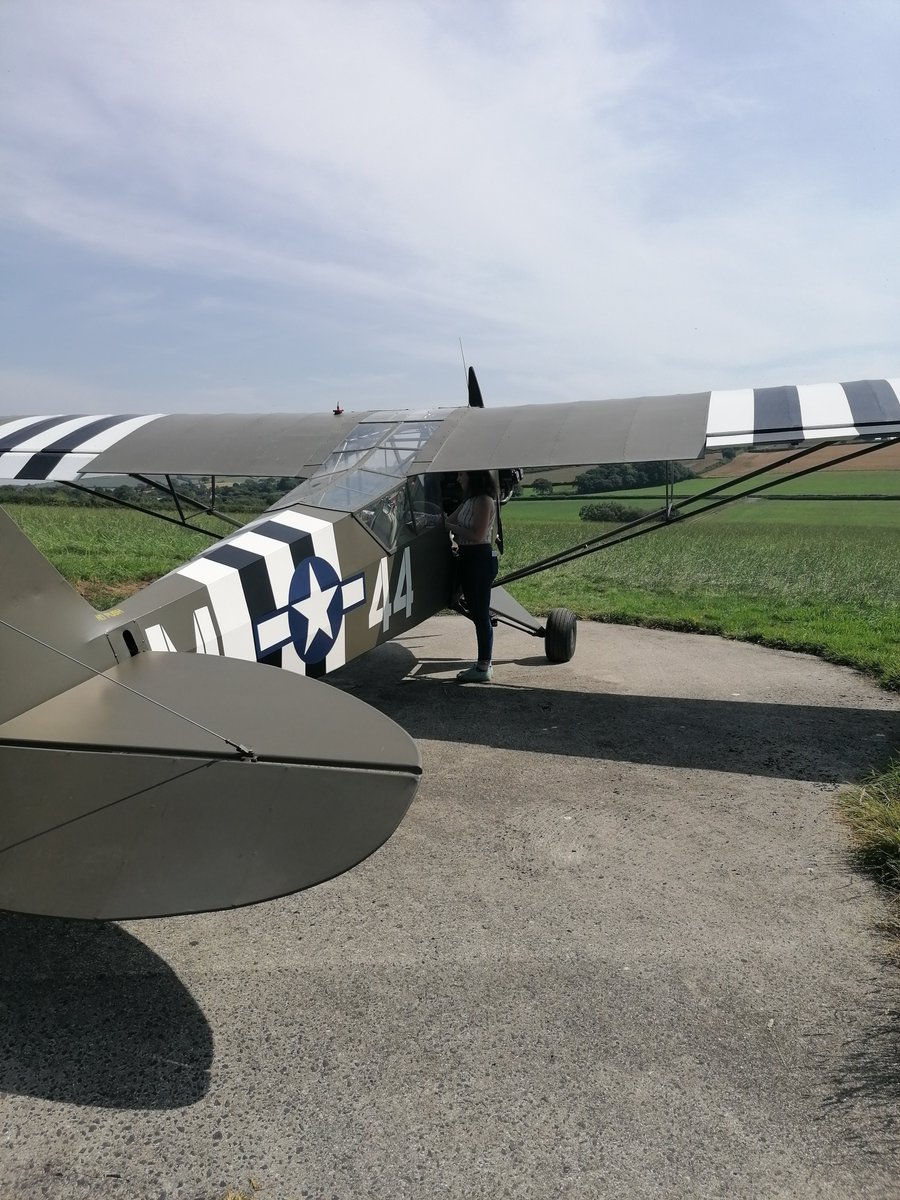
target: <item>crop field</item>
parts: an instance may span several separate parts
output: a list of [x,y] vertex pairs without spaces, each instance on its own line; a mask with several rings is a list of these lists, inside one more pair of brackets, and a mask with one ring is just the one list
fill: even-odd
[[[535,612],[566,605],[583,618],[713,633],[816,654],[863,669],[889,687],[900,688],[900,501],[746,501],[730,509],[672,526],[511,585],[510,591]],[[143,583],[163,574],[211,543],[210,539],[132,512],[114,509],[14,506],[7,509],[48,557],[97,607],[109,607]],[[501,575],[610,528],[578,520],[579,500],[512,502],[503,509],[507,548],[501,563]]]

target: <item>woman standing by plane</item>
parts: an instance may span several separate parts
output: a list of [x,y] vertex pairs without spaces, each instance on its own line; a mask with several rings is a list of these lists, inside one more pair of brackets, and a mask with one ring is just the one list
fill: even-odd
[[474,665],[458,673],[457,678],[460,682],[490,682],[493,676],[492,659],[493,631],[490,615],[491,587],[498,570],[498,561],[494,554],[493,547],[497,508],[496,486],[491,471],[460,472],[458,478],[466,498],[456,510],[445,518],[445,527],[455,538],[459,548],[458,558],[461,587],[468,611],[476,626],[478,660]]

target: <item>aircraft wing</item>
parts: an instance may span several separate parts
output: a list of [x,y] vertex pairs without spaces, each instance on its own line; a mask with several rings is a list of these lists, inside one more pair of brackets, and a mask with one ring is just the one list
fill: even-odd
[[707,448],[846,440],[864,436],[900,435],[900,383],[899,379],[732,390],[627,399],[460,410],[456,421],[446,423],[424,449],[434,452],[426,470],[449,471],[537,465],[549,467],[599,463],[692,459],[700,457]]
[[70,481],[89,474],[306,476],[355,464],[368,447],[390,445],[407,473],[532,466],[555,466],[699,458],[706,448],[830,441],[900,434],[900,379],[726,390],[659,396],[500,407],[322,414],[275,414],[0,417],[0,479]]

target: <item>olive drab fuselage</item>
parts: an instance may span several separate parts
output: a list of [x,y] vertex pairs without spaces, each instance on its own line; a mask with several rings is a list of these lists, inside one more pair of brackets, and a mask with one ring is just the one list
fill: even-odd
[[359,514],[295,506],[269,512],[154,583],[102,617],[102,634],[108,637],[119,662],[145,650],[195,652],[258,661],[317,678],[327,674],[371,648],[415,626],[450,604],[454,566],[450,543],[437,506],[392,505],[393,492]]

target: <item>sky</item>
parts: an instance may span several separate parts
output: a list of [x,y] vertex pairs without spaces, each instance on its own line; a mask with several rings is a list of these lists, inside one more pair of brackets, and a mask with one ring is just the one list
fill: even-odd
[[465,402],[463,359],[475,366],[488,405],[900,376],[900,7],[895,0],[419,0],[1,0],[0,5],[0,413],[299,411],[444,406]]

